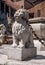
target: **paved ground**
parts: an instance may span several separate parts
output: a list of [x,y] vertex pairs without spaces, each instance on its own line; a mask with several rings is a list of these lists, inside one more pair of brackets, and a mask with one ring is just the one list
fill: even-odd
[[28,59],[24,61],[20,61],[10,60],[9,58],[7,65],[45,65],[45,51],[38,51],[37,54],[37,56],[32,59],[28,58]]
[[19,61],[8,59],[8,57],[1,52],[4,50],[1,50],[2,48],[1,46],[0,48],[0,65],[5,65],[3,64],[8,65],[45,65],[45,51],[40,51],[40,49],[41,45],[39,41],[34,41],[35,43],[36,48],[37,46],[37,56],[32,59],[28,58],[27,60],[23,61]]

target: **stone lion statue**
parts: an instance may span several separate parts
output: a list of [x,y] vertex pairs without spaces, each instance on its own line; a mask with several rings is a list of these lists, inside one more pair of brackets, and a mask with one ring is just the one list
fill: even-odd
[[[22,47],[29,48],[29,47],[34,47],[34,44],[33,44],[33,37],[32,37],[32,33],[31,30],[28,25],[27,25],[26,20],[28,20],[29,19],[29,15],[28,12],[25,9],[20,9],[16,11],[16,13],[14,14],[15,22],[13,23],[13,25],[12,25],[12,33],[13,33],[13,44],[12,45],[13,47],[19,47],[19,48],[22,48]],[[26,19],[25,21],[24,19]],[[24,19],[23,19],[24,18]]]

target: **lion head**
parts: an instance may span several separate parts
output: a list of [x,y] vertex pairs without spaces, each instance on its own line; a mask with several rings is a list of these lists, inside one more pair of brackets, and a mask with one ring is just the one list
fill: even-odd
[[27,19],[28,21],[29,17],[29,13],[25,10],[27,9],[19,9],[19,11],[18,9],[14,15],[15,20],[19,20],[23,18]]

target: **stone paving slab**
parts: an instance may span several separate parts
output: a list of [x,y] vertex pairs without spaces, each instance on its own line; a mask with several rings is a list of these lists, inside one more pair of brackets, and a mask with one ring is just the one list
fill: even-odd
[[0,54],[0,65],[5,65],[7,63],[8,59],[8,57],[6,55]]
[[36,59],[38,60],[35,59],[31,59],[33,60],[24,61],[20,61],[8,60],[8,61],[7,65],[45,65],[45,60],[43,60],[45,59],[41,60]]

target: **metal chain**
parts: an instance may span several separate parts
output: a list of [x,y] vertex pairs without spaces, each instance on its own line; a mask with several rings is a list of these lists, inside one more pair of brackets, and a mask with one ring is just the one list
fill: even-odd
[[28,25],[29,27],[30,25],[30,30],[31,28],[32,32],[39,41],[40,43],[41,41],[41,44],[45,46],[45,44],[37,35],[30,24],[29,25],[29,21],[22,17],[23,21],[24,19]]

